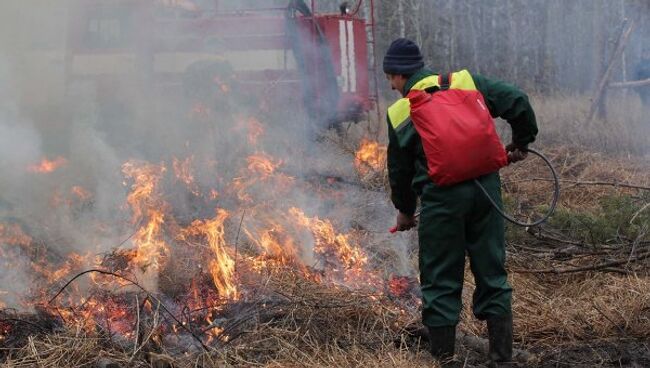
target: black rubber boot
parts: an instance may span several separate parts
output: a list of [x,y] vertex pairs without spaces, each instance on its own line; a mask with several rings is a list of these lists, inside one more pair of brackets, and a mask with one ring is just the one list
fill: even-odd
[[510,367],[512,362],[513,342],[513,325],[512,314],[500,316],[492,316],[487,319],[487,324],[489,339],[489,351],[490,367],[492,368],[503,367]]
[[433,357],[437,359],[442,363],[443,363],[452,359],[454,355],[456,334],[456,326],[444,326],[440,327],[428,327],[429,335],[429,350]]

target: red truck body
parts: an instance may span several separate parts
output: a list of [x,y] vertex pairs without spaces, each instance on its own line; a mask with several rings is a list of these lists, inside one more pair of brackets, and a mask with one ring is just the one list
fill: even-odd
[[147,93],[173,94],[182,90],[189,71],[215,62],[230,70],[241,90],[252,95],[272,95],[277,99],[296,100],[296,95],[302,96],[299,102],[311,115],[319,117],[327,116],[328,123],[363,119],[376,102],[376,93],[371,93],[369,77],[372,67],[368,44],[372,23],[358,16],[359,3],[354,12],[329,14],[305,13],[290,7],[223,11],[216,7],[207,11],[191,5],[190,0],[176,1],[176,6],[169,5],[174,0],[77,0],[70,17],[66,58],[66,81],[70,84],[80,80],[94,84],[98,98],[114,92],[115,78],[136,81],[148,89]]

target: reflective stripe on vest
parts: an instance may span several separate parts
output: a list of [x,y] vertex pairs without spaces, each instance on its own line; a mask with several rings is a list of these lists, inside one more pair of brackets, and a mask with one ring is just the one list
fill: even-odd
[[[388,108],[388,115],[392,126],[396,131],[403,126],[409,120],[410,112],[410,103],[408,98],[401,98]],[[466,70],[452,73],[451,80],[450,89],[471,90],[476,90],[476,86],[470,73]],[[414,85],[411,89],[414,90],[424,90],[433,87],[439,87],[439,79],[438,75],[432,75],[421,80]]]

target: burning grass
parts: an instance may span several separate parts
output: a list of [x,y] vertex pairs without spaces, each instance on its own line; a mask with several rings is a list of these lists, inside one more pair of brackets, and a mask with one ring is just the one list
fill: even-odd
[[[24,348],[10,351],[7,367],[26,367],[35,364],[46,367],[68,367],[95,366],[101,357],[121,366],[137,367],[142,366],[193,366],[197,362],[206,367],[229,365],[236,366],[264,365],[269,366],[285,366],[291,364],[318,366],[330,366],[338,360],[339,366],[370,358],[370,352],[383,351],[398,353],[394,358],[376,358],[387,362],[391,359],[398,359],[407,352],[402,340],[408,335],[402,328],[413,322],[412,317],[399,302],[390,299],[384,292],[357,291],[341,286],[328,285],[304,277],[302,273],[284,267],[275,269],[255,286],[255,297],[227,304],[220,309],[221,327],[209,326],[203,330],[208,333],[211,327],[217,330],[208,351],[201,351],[180,333],[162,333],[166,317],[158,304],[152,303],[151,316],[145,318],[143,312],[132,328],[142,337],[131,342],[111,335],[101,328],[90,330],[82,326],[58,323],[59,334],[50,334],[55,330],[35,331],[18,345]],[[17,317],[3,320],[8,329],[18,328],[19,323],[34,324],[38,321],[22,321]],[[340,357],[323,355],[327,351]]]
[[[127,197],[134,231],[122,245],[102,257],[77,256],[67,259],[33,249],[43,241],[31,237],[19,224],[1,224],[3,255],[25,254],[49,287],[38,291],[29,313],[6,309],[0,314],[0,338],[5,367],[69,367],[92,366],[115,367],[191,367],[244,366],[284,367],[377,366],[405,367],[434,364],[426,353],[419,322],[417,281],[411,277],[386,277],[397,272],[396,264],[382,255],[391,254],[392,241],[370,243],[376,231],[360,225],[347,227],[336,219],[313,215],[285,196],[293,188],[315,184],[283,173],[283,160],[257,151],[246,158],[230,185],[206,189],[197,184],[192,159],[174,160],[173,171],[157,164],[130,162],[123,167],[130,193]],[[647,164],[555,147],[547,151],[559,169],[564,185],[558,214],[548,224],[537,230],[508,229],[508,250],[514,301],[516,346],[536,355],[522,366],[553,366],[568,360],[573,366],[607,366],[622,360],[637,364],[650,364],[650,353],[642,345],[650,336],[650,277],[647,272],[649,253],[647,188],[650,178]],[[532,161],[504,171],[503,181],[508,209],[522,216],[543,212],[549,186],[540,165]],[[483,363],[486,328],[470,315],[472,278],[467,271],[459,355],[469,368]],[[203,206],[217,208],[207,216],[178,217],[163,188],[171,183],[186,186],[188,194]],[[363,154],[350,155],[359,170],[358,189],[377,190],[385,186],[385,172],[359,162],[369,159]],[[341,199],[339,181],[318,184],[319,196]],[[98,268],[66,285],[61,283],[87,268]],[[379,145],[364,144],[360,150],[383,154]],[[268,185],[275,187],[271,196],[256,189]],[[416,255],[411,252],[411,264],[416,268]],[[61,295],[51,298],[60,289]]]
[[[405,318],[413,318],[404,311],[416,308],[416,298],[391,299],[389,284],[372,265],[362,244],[367,235],[363,230],[346,228],[346,223],[321,215],[327,212],[304,208],[304,199],[289,196],[294,193],[316,193],[324,198],[331,198],[331,206],[348,206],[335,182],[315,183],[286,174],[284,160],[261,151],[245,153],[231,176],[221,175],[209,188],[199,183],[201,158],[172,159],[171,169],[166,164],[132,160],[123,164],[124,186],[128,191],[122,211],[129,214],[130,222],[118,246],[100,256],[50,253],[47,249],[48,234],[33,238],[23,223],[1,224],[2,253],[8,258],[27,260],[31,270],[43,276],[28,286],[35,291],[19,290],[10,302],[20,308],[21,313],[7,309],[0,318],[7,366],[80,366],[98,364],[100,358],[125,366],[179,364],[194,359],[240,365],[251,363],[268,364],[293,356],[316,354],[323,349],[332,351],[353,347],[369,351],[393,345]],[[178,186],[198,209],[213,208],[212,214],[188,213],[173,205]],[[93,193],[84,193],[82,200],[92,200]],[[57,213],[65,215],[67,208],[56,207]],[[36,244],[41,244],[46,252],[37,252]],[[67,202],[56,201],[57,206],[68,206]],[[33,331],[20,326],[42,327]],[[36,314],[22,311],[37,310]]]
[[[156,327],[140,321],[143,339],[137,344],[67,326],[60,329],[58,334],[44,333],[35,329],[19,350],[12,351],[7,367],[27,367],[36,364],[46,367],[66,367],[95,366],[102,358],[123,367],[185,367],[254,366],[275,367],[298,366],[321,367],[343,367],[361,364],[403,367],[417,365],[434,366],[424,349],[427,342],[417,340],[407,329],[417,325],[418,313],[389,296],[324,285],[284,269],[267,278],[258,301],[231,303],[223,313],[230,320],[223,331],[231,337],[211,345],[209,352],[186,348],[187,341],[175,334],[146,339]],[[649,284],[647,279],[609,274],[598,274],[567,279],[514,274],[512,281],[516,291],[514,308],[516,325],[516,346],[538,354],[527,366],[545,366],[561,346],[574,354],[571,358],[576,365],[609,366],[607,362],[589,364],[592,355],[581,350],[596,344],[613,360],[620,358],[622,354],[614,348],[626,342],[631,350],[640,348],[632,342],[648,339]],[[463,341],[458,353],[470,367],[480,366],[481,356],[475,352],[476,344]],[[469,336],[485,336],[484,328],[468,316],[467,309],[460,329]],[[639,356],[647,358],[647,354],[640,350]],[[472,287],[469,282],[465,287],[469,292]]]

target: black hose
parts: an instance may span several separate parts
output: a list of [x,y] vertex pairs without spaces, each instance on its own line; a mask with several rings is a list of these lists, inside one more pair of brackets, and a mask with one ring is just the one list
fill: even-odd
[[524,227],[531,227],[539,225],[545,222],[555,211],[559,197],[560,191],[560,185],[558,176],[556,171],[549,159],[544,155],[542,153],[531,148],[527,148],[526,151],[531,153],[541,158],[549,168],[553,177],[553,187],[554,185],[553,197],[550,208],[546,215],[539,219],[531,223],[525,223],[517,220],[504,212],[497,204],[478,180],[474,179],[474,181],[485,195],[495,209],[503,218],[516,225]]

